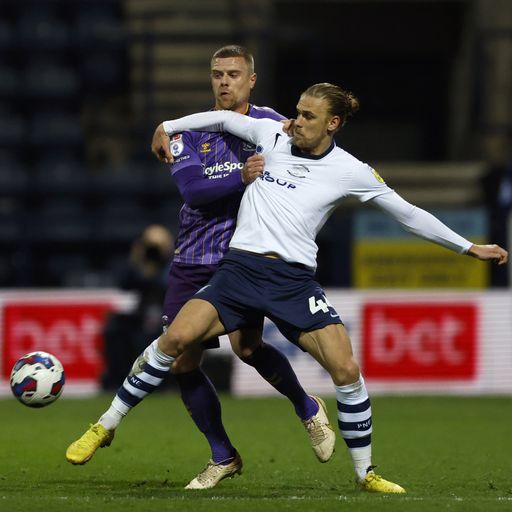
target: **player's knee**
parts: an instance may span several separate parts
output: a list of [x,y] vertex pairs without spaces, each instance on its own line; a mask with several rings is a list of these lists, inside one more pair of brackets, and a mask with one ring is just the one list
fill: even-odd
[[255,345],[257,346],[239,346],[233,347],[233,349],[235,353],[241,360],[245,362],[252,357],[253,354],[257,347],[258,348],[259,344]]
[[169,328],[165,334],[161,334],[159,346],[163,352],[174,357],[177,357],[184,352],[188,345],[193,342],[193,340],[187,330],[179,328]]
[[358,380],[360,374],[360,370],[358,365],[354,359],[349,359],[349,360],[333,365],[330,370],[330,374],[333,381],[335,385],[345,385],[350,384]]
[[255,337],[249,336],[245,336],[241,339],[234,340],[230,338],[231,345],[233,351],[242,361],[247,362],[246,359],[250,359],[255,351],[260,347],[264,345],[260,335]]
[[198,368],[200,364],[201,360],[201,353],[197,353],[192,351],[186,351],[177,357],[171,366],[171,373],[176,375],[179,374],[188,373]]

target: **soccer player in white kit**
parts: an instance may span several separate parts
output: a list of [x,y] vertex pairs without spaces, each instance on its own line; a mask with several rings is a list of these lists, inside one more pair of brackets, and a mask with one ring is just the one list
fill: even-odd
[[270,318],[288,339],[310,353],[329,373],[334,383],[338,408],[338,424],[353,461],[357,484],[363,490],[371,492],[404,493],[404,489],[399,485],[384,479],[373,471],[371,456],[372,419],[370,402],[358,365],[353,356],[350,340],[337,312],[332,308],[314,277],[317,247],[315,237],[331,213],[344,198],[353,197],[381,208],[413,233],[460,253],[504,264],[508,258],[507,252],[497,245],[475,245],[455,233],[430,214],[410,204],[389,188],[375,171],[335,145],[333,136],[358,107],[357,100],[349,93],[332,84],[315,84],[302,94],[297,106],[297,119],[293,122],[291,138],[284,131],[281,123],[270,120],[255,120],[235,113],[219,111],[197,114],[159,125],[154,135],[152,150],[162,162],[169,158],[169,135],[186,130],[228,131],[257,145],[261,156],[261,177],[246,188],[238,215],[237,226],[228,252],[215,276],[184,306],[166,332],[151,344],[144,353],[144,363],[138,376],[141,381],[141,393],[159,384],[154,370],[166,372],[176,357],[194,343],[238,329],[261,328],[264,315]]

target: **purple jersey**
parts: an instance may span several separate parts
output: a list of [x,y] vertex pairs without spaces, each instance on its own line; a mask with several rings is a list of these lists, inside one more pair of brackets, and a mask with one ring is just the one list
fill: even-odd
[[[227,133],[186,132],[171,137],[171,151],[175,161],[170,168],[185,202],[179,214],[179,229],[173,261],[177,263],[206,265],[217,264],[226,252],[236,225],[237,212],[244,189],[240,173],[244,163],[255,151],[255,146]],[[269,108],[250,105],[247,115],[254,118],[267,118],[280,120],[285,118]]]

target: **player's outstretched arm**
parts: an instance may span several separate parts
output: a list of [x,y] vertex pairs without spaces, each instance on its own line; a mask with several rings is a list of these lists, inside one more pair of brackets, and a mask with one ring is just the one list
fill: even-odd
[[501,265],[506,264],[508,260],[508,252],[496,244],[480,245],[473,244],[450,229],[430,213],[407,202],[393,190],[372,199],[372,203],[383,210],[394,218],[409,232],[462,254],[466,254],[484,261],[493,261]]
[[504,249],[498,245],[494,244],[484,245],[477,245],[473,244],[468,250],[467,254],[478,259],[485,261],[493,261],[500,265],[505,265],[508,261],[508,252]]

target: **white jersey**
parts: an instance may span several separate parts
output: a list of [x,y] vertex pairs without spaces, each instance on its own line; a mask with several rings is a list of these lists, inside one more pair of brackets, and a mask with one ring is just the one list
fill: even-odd
[[370,201],[390,214],[409,231],[461,253],[467,251],[472,243],[453,232],[432,215],[408,203],[386,185],[376,171],[334,144],[322,155],[311,155],[300,152],[292,143],[292,139],[284,133],[282,123],[267,119],[255,119],[229,111],[213,111],[193,115],[164,123],[164,129],[169,134],[188,130],[227,131],[256,145],[256,151],[265,157],[265,173],[246,188],[239,210],[236,228],[229,247],[261,254],[274,254],[288,262],[302,264],[312,269],[316,269],[316,256],[318,248],[315,242],[316,236],[332,212],[345,198],[354,197],[363,202]]

